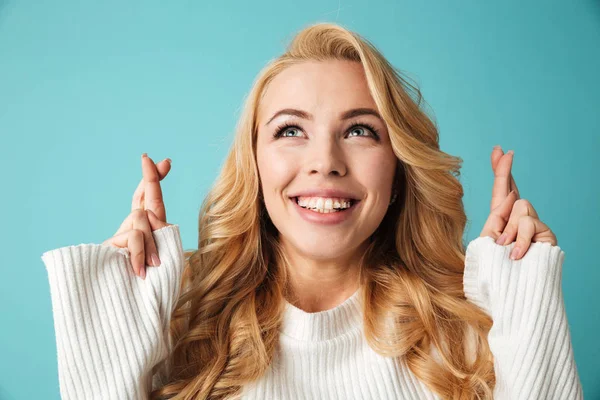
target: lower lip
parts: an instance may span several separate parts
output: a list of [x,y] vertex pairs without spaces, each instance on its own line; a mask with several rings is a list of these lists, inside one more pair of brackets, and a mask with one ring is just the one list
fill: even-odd
[[322,224],[327,225],[331,225],[340,223],[344,221],[349,218],[357,207],[361,201],[354,201],[351,207],[348,208],[341,211],[326,213],[321,213],[304,208],[298,205],[295,198],[291,198],[290,200],[298,211],[302,218],[309,222]]

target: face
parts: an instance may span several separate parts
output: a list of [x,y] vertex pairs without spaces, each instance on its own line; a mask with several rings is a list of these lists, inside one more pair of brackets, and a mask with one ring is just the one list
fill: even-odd
[[397,160],[392,150],[386,125],[377,112],[377,107],[369,92],[361,63],[337,60],[324,62],[306,62],[288,67],[272,80],[262,98],[258,112],[257,160],[264,200],[268,214],[278,231],[285,250],[309,259],[320,260],[346,259],[360,252],[381,222],[388,209]]

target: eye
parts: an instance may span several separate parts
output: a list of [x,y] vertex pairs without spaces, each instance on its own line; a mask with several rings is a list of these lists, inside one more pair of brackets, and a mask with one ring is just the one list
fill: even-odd
[[[377,130],[371,125],[367,123],[355,123],[350,127],[349,132],[349,136],[362,137],[360,136],[369,137],[370,134],[370,136],[377,140],[379,140],[379,135]],[[359,135],[355,135],[353,134],[357,132],[365,132],[368,134],[364,135],[358,134]],[[371,132],[366,132],[367,130]]]
[[[349,131],[348,137],[371,137],[379,142],[380,139],[379,134],[375,127],[370,124],[366,123],[355,123],[349,128],[348,133]],[[301,137],[295,134],[289,135],[286,133],[290,132],[299,132],[302,130],[299,126],[289,123],[284,123],[277,127],[273,136],[274,138],[287,137]],[[363,134],[353,135],[357,132],[363,132]]]
[[300,136],[291,135],[287,135],[288,132],[292,132],[301,130],[301,128],[295,125],[287,123],[284,123],[276,128],[275,132],[273,136],[276,138],[281,137],[298,137]]
[[[364,136],[360,134],[360,132],[364,132],[366,133],[365,127],[359,125],[355,125],[357,126],[352,127],[350,131],[349,136]],[[357,135],[352,135],[357,132],[359,132],[359,134]]]

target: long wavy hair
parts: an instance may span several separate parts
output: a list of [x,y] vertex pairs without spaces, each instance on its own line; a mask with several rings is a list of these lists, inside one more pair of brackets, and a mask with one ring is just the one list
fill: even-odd
[[362,63],[370,92],[387,126],[393,150],[399,161],[394,184],[398,191],[398,200],[391,205],[380,225],[369,239],[369,245],[361,260],[365,332],[369,345],[382,356],[399,357],[422,382],[444,399],[470,399],[491,398],[495,381],[493,357],[486,338],[493,321],[483,310],[466,300],[463,290],[465,251],[463,233],[467,220],[462,201],[463,189],[459,179],[462,159],[440,151],[438,130],[423,108],[424,104],[420,90],[391,65],[367,39],[337,24],[319,23],[303,28],[291,41],[284,54],[269,62],[259,74],[245,100],[232,147],[218,178],[203,202],[200,212],[198,250],[186,251],[180,295],[171,318],[170,335],[172,346],[167,358],[153,370],[161,382],[151,394],[151,399],[226,399],[239,397],[243,386],[260,378],[268,368],[276,350],[288,286],[287,269],[291,267],[280,247],[278,232],[269,218],[263,202],[256,159],[257,108],[267,85],[279,73],[291,65],[308,61],[345,60]]

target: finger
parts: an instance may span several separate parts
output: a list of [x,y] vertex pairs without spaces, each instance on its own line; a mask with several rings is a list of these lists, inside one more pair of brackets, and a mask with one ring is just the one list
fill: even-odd
[[141,213],[143,214],[145,210],[142,208],[137,208],[139,209],[134,209],[123,221],[118,229],[113,235],[114,236],[119,234],[130,230],[135,228],[134,227],[133,220],[136,215],[136,213]]
[[517,240],[510,256],[514,260],[524,257],[532,242],[548,242],[553,246],[557,246],[557,238],[550,228],[538,218],[531,216],[524,216],[519,220]]
[[138,209],[133,212],[133,229],[140,230],[144,233],[145,257],[145,264],[142,273],[145,273],[145,265],[156,266],[160,265],[157,248],[152,234],[152,230],[145,210]]
[[160,229],[166,226],[171,226],[172,224],[162,221],[150,210],[145,210],[145,211],[147,215],[148,221],[150,224],[152,232],[153,232],[158,229]]
[[492,153],[494,159],[498,157],[495,168],[493,169],[494,175],[494,181],[492,191],[491,210],[493,210],[503,202],[511,191],[511,171],[513,156],[512,150],[505,154],[500,156],[498,154],[503,150],[495,148]]
[[144,258],[144,235],[142,231],[136,230],[128,230],[130,231],[123,232],[118,235],[112,237],[103,242],[104,245],[109,245],[120,248],[126,248],[129,250],[131,262],[135,275],[140,276],[141,270],[143,269],[145,261]]
[[519,223],[520,219],[524,216],[531,216],[539,219],[537,212],[529,201],[525,199],[519,199],[514,202],[509,218],[508,222],[502,233],[495,243],[505,245],[512,243],[515,239],[518,233]]
[[[498,162],[504,153],[501,147],[499,146],[495,146],[491,156],[492,166],[493,170],[495,170]],[[510,177],[510,191],[514,190],[517,194],[517,198],[520,198],[520,194],[514,178],[513,172],[511,170]],[[513,156],[514,158],[514,153]]]
[[163,200],[162,192],[157,170],[155,165],[151,158],[144,153],[142,159],[143,178],[145,183],[144,196],[144,209],[150,209],[161,221],[166,221],[166,212]]
[[552,245],[556,245],[556,237],[547,225],[538,219],[531,216],[524,216],[520,218],[518,225],[518,233],[515,245],[509,257],[513,260],[521,259],[527,252],[532,242],[548,242]]
[[514,247],[510,254],[510,259],[515,260],[522,257],[528,249],[530,245],[535,232],[536,227],[535,218],[526,215],[521,217],[518,222],[518,231],[517,240]]
[[517,199],[515,191],[511,191],[502,203],[497,207],[493,209],[485,223],[480,236],[489,236],[496,240],[504,230],[509,220],[512,208]]
[[[513,172],[511,170],[510,177],[511,184],[510,187],[512,188],[510,189],[515,191],[518,200],[520,198],[520,194],[515,181],[514,178]],[[514,153],[513,156],[514,158]]]
[[[134,220],[136,213],[144,213],[148,223],[150,224],[150,228],[152,232],[158,229],[162,228],[166,226],[171,226],[172,224],[159,220],[153,212],[149,210],[136,209],[138,210],[135,210],[127,216],[113,237],[121,236],[127,232],[134,229]],[[152,242],[154,247],[160,265],[160,259],[158,256],[158,252],[154,240],[153,235],[149,235],[149,237],[152,237]],[[147,253],[150,255],[150,259],[146,260],[145,262],[150,265],[156,265],[154,264],[150,264],[151,257],[151,253]],[[122,246],[126,248],[126,243]],[[108,240],[104,243],[109,244]]]
[[495,145],[491,154],[491,159],[492,169],[495,170],[498,162],[500,159],[504,154],[503,150],[502,150],[501,146],[497,145],[496,147]]
[[[132,202],[132,210],[139,208],[144,208],[144,195],[145,183],[143,177],[139,183],[133,195]],[[168,158],[156,164],[159,176],[159,180],[163,180],[171,169],[171,160],[172,159]]]
[[[143,176],[133,194],[132,203],[132,211],[139,208],[144,208],[144,194],[145,184]],[[171,158],[167,158],[155,165],[158,171],[159,176],[159,180],[164,179],[169,172],[171,168]]]
[[512,172],[511,173],[511,190],[515,191],[516,195],[518,199],[520,198],[520,194],[515,182]]

